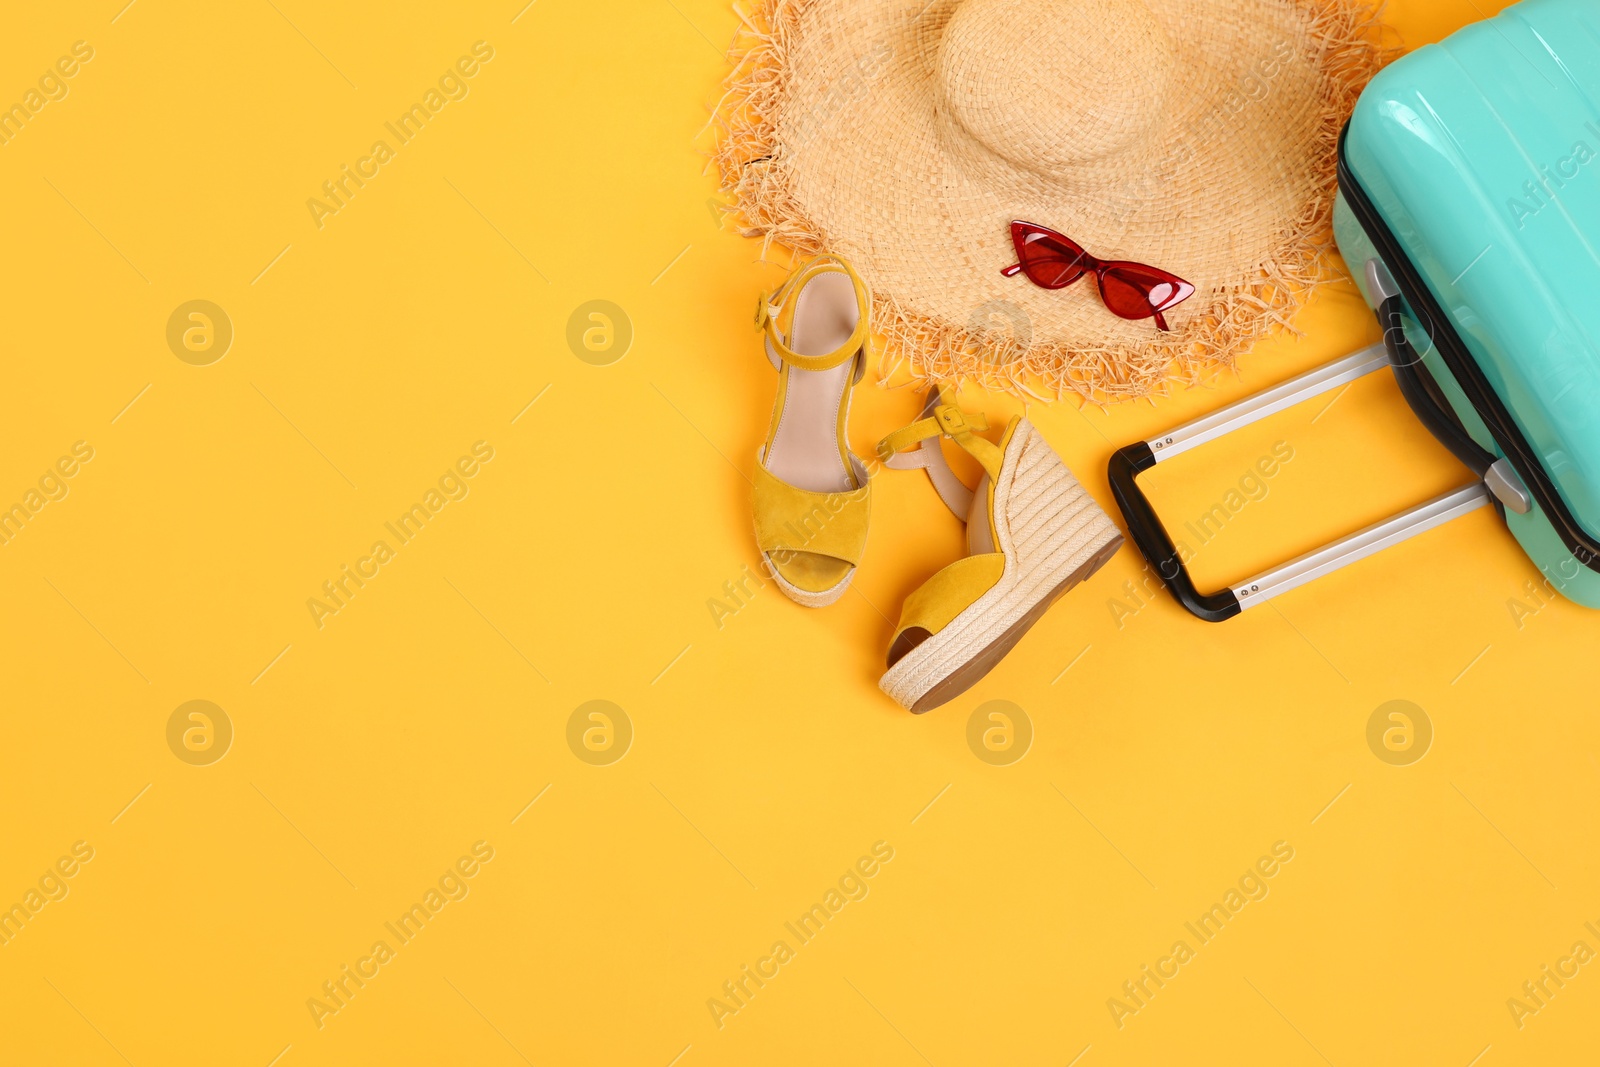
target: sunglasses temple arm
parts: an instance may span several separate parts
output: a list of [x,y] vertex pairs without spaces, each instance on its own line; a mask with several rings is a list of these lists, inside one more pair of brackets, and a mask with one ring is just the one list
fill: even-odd
[[1161,311],[1156,311],[1153,316],[1155,323],[1162,332],[1170,332],[1169,327]]
[[1018,263],[1005,268],[1001,272],[1002,276],[1007,277],[1013,277],[1024,269],[1022,263]]

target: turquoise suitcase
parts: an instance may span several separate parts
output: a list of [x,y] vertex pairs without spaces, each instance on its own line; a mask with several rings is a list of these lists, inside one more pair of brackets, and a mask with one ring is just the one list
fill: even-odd
[[[1480,506],[1496,506],[1517,541],[1553,587],[1575,602],[1600,608],[1600,3],[1595,0],[1526,0],[1404,57],[1375,77],[1360,99],[1340,141],[1335,233],[1340,253],[1385,331],[1384,344],[1335,362],[1163,436],[1120,450],[1111,462],[1112,488],[1136,542],[1184,606],[1204,619],[1219,620]],[[1165,458],[1381,367],[1389,367],[1418,418],[1478,477],[1472,484],[1218,593],[1200,593],[1134,478]]]

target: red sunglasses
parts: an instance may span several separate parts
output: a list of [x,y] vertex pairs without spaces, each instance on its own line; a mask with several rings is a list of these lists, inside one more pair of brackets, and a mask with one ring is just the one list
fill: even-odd
[[1087,253],[1080,245],[1058,232],[1029,222],[1013,221],[1011,227],[1013,242],[1020,262],[1004,269],[1001,274],[1010,278],[1023,271],[1033,283],[1043,288],[1054,290],[1067,287],[1089,272],[1094,272],[1105,305],[1115,314],[1125,319],[1136,320],[1153,317],[1160,331],[1170,330],[1163,314],[1193,294],[1195,287],[1177,276],[1154,267],[1129,261],[1102,261]]

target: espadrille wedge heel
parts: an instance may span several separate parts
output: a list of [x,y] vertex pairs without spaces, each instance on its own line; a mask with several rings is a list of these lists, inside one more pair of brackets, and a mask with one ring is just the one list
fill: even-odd
[[[984,677],[1063,594],[1104,566],[1124,541],[1120,532],[1028,419],[1012,418],[998,446],[977,434],[988,423],[932,396],[921,420],[881,441],[878,452],[888,467],[925,469],[949,507],[967,520],[969,555],[937,573],[905,601],[880,687],[911,712],[922,713],[952,700]],[[978,461],[986,471],[975,492],[968,491],[953,476],[939,449],[939,438],[948,436]]]

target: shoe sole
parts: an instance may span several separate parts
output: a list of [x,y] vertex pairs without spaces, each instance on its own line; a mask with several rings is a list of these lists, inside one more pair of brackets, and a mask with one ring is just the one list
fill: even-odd
[[842,597],[852,582],[856,568],[852,568],[841,581],[829,589],[818,592],[803,590],[784,579],[767,553],[760,551],[760,557],[767,573],[775,582],[781,592],[794,602],[808,608],[819,608],[831,605]]
[[1054,588],[1048,596],[1033,607],[1019,620],[1006,629],[1002,635],[915,702],[909,710],[916,714],[921,714],[948,703],[978,683],[1004,658],[1043,615],[1072,588],[1091,577],[1107,563],[1125,543],[1120,532],[1080,568]]

